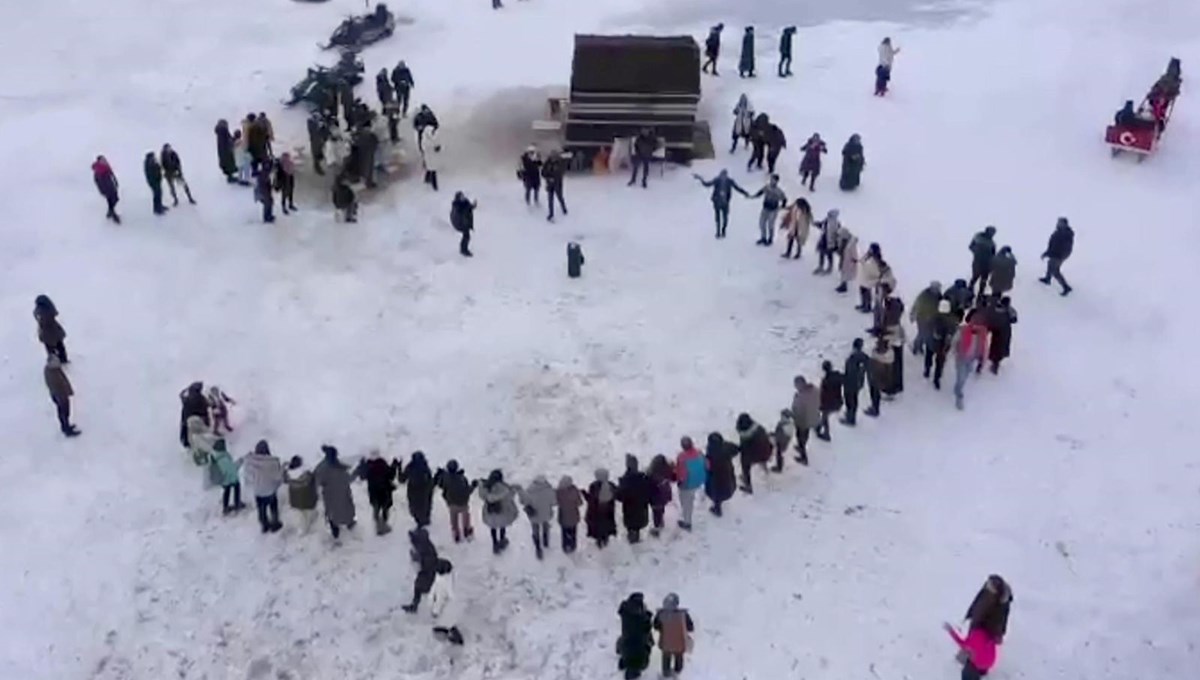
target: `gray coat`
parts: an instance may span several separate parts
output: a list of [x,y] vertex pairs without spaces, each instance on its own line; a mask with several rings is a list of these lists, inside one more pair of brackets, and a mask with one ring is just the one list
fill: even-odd
[[244,458],[242,465],[242,475],[247,485],[256,497],[268,497],[276,494],[279,488],[284,481],[282,465],[279,458],[272,455],[264,455],[256,453],[251,453]]
[[801,431],[814,428],[820,423],[820,395],[816,386],[808,382],[803,388],[797,390],[793,398],[792,409],[797,431]]
[[506,528],[514,523],[518,515],[518,510],[515,498],[516,494],[514,489],[503,481],[489,485],[486,481],[479,486],[479,495],[484,504],[482,517],[484,524],[490,528],[497,529]]
[[566,527],[576,527],[581,520],[580,509],[584,502],[581,492],[573,483],[569,476],[562,479],[556,491],[556,500],[558,508],[558,514],[559,524]]
[[324,503],[326,519],[334,524],[341,526],[349,525],[355,518],[355,509],[350,486],[351,472],[347,466],[339,462],[332,462],[327,459],[317,465],[314,471],[314,476]]
[[557,502],[557,497],[554,489],[548,482],[545,477],[539,475],[528,487],[520,490],[519,495],[521,502],[532,523],[537,524],[550,523],[554,517],[554,508]]
[[991,274],[990,283],[993,293],[1000,294],[1006,293],[1013,288],[1015,277],[1015,269],[1017,262],[1014,256],[1010,253],[1006,255],[998,254],[991,260]]

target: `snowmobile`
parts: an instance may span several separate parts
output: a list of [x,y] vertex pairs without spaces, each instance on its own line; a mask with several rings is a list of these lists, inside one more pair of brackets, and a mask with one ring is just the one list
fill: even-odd
[[336,101],[337,93],[344,84],[354,87],[363,81],[364,64],[351,53],[344,53],[338,63],[332,68],[320,66],[309,68],[304,79],[291,88],[291,98],[284,103],[288,106],[293,106],[304,100],[314,106],[320,106],[331,94]]
[[333,33],[328,44],[320,47],[324,49],[339,48],[345,50],[357,51],[389,36],[394,32],[395,22],[394,17],[385,4],[379,3],[372,14],[348,18],[343,21]]

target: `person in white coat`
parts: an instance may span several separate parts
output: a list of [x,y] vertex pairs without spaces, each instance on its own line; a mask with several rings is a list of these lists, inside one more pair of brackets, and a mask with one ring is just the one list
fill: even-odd
[[755,115],[755,111],[746,94],[741,94],[733,113],[735,117],[732,132],[731,154],[735,152],[739,139],[744,141],[744,146],[749,146],[752,123]]
[[882,258],[880,247],[877,243],[871,243],[859,266],[859,281],[860,303],[855,310],[865,313],[870,313],[873,308],[873,293],[880,284],[882,276],[882,270],[881,266]]
[[436,191],[438,190],[438,173],[442,164],[443,145],[440,137],[435,130],[428,134],[424,149],[422,151],[422,158],[424,169],[424,182],[429,185]]
[[879,60],[875,73],[876,77],[875,90],[875,96],[881,96],[886,95],[890,78],[895,55],[899,53],[900,49],[893,46],[890,37],[885,37],[882,41],[878,48]]
[[435,622],[433,629],[435,636],[454,645],[463,645],[465,641],[456,623],[461,616],[455,595],[453,569],[452,563],[445,559],[439,559],[437,566],[437,575],[430,591],[430,610]]

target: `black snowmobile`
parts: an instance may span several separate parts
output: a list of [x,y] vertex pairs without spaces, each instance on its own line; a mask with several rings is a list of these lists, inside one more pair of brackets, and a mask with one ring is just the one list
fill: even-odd
[[364,64],[351,53],[344,53],[338,62],[332,69],[321,66],[309,68],[304,79],[291,88],[291,98],[284,104],[292,106],[304,101],[315,107],[320,107],[331,96],[335,102],[337,95],[343,85],[357,86],[363,81]]
[[337,48],[356,51],[390,36],[394,32],[395,22],[394,17],[385,4],[379,3],[372,14],[346,18],[333,33],[328,44],[321,49]]

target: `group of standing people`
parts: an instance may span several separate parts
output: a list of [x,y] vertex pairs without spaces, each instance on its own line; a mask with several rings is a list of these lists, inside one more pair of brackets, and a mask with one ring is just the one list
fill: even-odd
[[296,164],[290,152],[284,152],[276,156],[274,152],[274,127],[265,113],[250,113],[243,119],[238,129],[231,131],[228,121],[220,119],[214,128],[219,166],[228,183],[253,187],[253,199],[261,205],[263,223],[274,223],[275,192],[280,193],[280,207],[285,215],[297,210],[294,198],[296,182]]
[[[182,189],[189,203],[196,204],[184,175],[180,157],[170,144],[164,144],[158,156],[152,151],[146,153],[143,162],[144,176],[151,193],[152,211],[157,215],[165,214],[168,210],[163,200],[163,181],[167,184],[174,206],[179,206],[178,190]],[[98,155],[91,167],[95,186],[107,204],[106,218],[118,224],[122,222],[116,210],[116,206],[119,201],[119,183],[111,164],[104,155]]]

